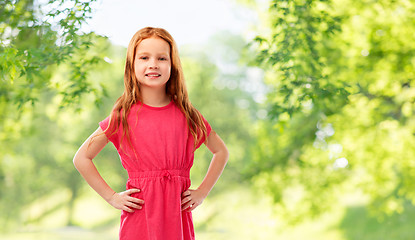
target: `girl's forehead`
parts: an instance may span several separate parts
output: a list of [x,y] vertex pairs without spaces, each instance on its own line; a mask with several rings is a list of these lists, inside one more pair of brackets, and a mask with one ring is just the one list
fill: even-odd
[[138,45],[136,51],[137,53],[146,52],[154,52],[161,53],[170,54],[170,46],[168,42],[161,38],[155,37],[150,37],[152,38],[147,38],[142,40]]

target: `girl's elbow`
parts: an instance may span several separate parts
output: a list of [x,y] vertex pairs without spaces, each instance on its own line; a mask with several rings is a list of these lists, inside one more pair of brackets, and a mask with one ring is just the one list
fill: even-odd
[[76,169],[79,169],[81,165],[83,165],[84,158],[78,154],[75,154],[74,158],[73,159],[73,163]]
[[73,159],[73,163],[76,169],[78,169],[79,164],[80,160],[76,155]]

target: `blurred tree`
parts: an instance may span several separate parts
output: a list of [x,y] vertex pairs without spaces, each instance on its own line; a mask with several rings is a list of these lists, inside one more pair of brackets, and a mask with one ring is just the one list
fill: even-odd
[[337,109],[338,105],[344,102],[348,94],[345,83],[329,77],[330,72],[328,66],[330,60],[326,56],[336,50],[336,46],[331,40],[331,36],[339,31],[341,18],[332,12],[329,1],[300,1],[272,1],[269,11],[269,32],[263,36],[257,36],[254,40],[258,45],[258,51],[257,60],[262,66],[271,70],[273,74],[272,78],[279,81],[268,80],[269,85],[272,89],[269,99],[271,104],[270,113],[271,118],[278,118],[279,114],[287,113],[291,116],[302,109],[311,102],[315,108],[321,109],[327,114]]
[[[104,86],[90,82],[87,74],[95,64],[103,62],[105,52],[98,48],[105,48],[102,44],[97,48],[93,47],[101,37],[97,36],[93,33],[82,33],[80,28],[90,16],[92,11],[91,6],[92,1],[49,1],[42,3],[31,0],[12,1],[6,0],[0,0],[0,143],[0,192],[1,229],[7,228],[9,223],[22,218],[20,214],[23,209],[42,197],[47,195],[66,184],[74,187],[70,193],[76,195],[76,183],[70,179],[62,180],[62,169],[55,151],[59,149],[58,155],[69,150],[63,141],[65,137],[61,135],[61,130],[57,127],[59,123],[53,121],[49,116],[55,105],[59,106],[60,110],[80,110],[84,98],[99,104],[105,94]],[[65,70],[65,76],[57,80],[54,76],[56,72]],[[52,211],[49,207],[43,214]]]
[[[18,119],[13,111],[4,121],[8,126],[12,126],[13,132],[8,129],[1,134],[9,140],[1,143],[4,150],[0,154],[2,161],[1,168],[3,173],[1,195],[0,201],[2,216],[0,220],[5,222],[2,227],[9,228],[20,221],[26,224],[36,223],[53,214],[64,209],[68,209],[67,224],[76,224],[72,217],[74,203],[80,194],[83,181],[73,166],[71,159],[80,145],[97,125],[97,121],[103,120],[105,113],[99,113],[94,102],[95,96],[91,94],[84,97],[78,103],[83,108],[83,113],[71,107],[62,108],[60,104],[63,96],[56,94],[56,90],[46,89],[38,93],[38,99],[35,106],[21,107]],[[91,76],[87,79],[93,80],[93,88],[105,84],[117,90],[117,86],[113,82],[115,67],[108,67],[109,62],[103,62],[88,71]],[[81,53],[86,57],[91,54],[106,59],[110,62],[123,61],[113,56],[108,39],[96,36],[94,40],[94,45],[89,48],[88,52]],[[71,69],[70,63],[63,63],[50,73],[50,80],[52,84],[58,83],[64,85],[69,81],[68,76]],[[46,200],[55,195],[60,196],[57,201],[51,204]],[[104,100],[100,107],[111,107],[112,103]],[[80,58],[79,53],[73,55],[73,59]],[[112,161],[107,161],[111,157],[107,157],[102,161],[107,163]],[[85,114],[88,110],[92,115]]]
[[415,45],[413,41],[415,29],[415,5],[409,1],[381,1],[331,0],[283,1],[270,1],[266,30],[252,42],[258,52],[257,64],[267,69],[266,84],[272,89],[268,97],[269,119],[259,123],[258,143],[250,174],[259,186],[272,196],[277,207],[289,220],[298,221],[307,216],[315,216],[336,205],[344,190],[361,191],[369,198],[367,204],[380,216],[402,211],[405,200],[415,202],[414,184],[415,151],[412,147],[415,141],[414,135],[415,131],[414,111],[415,91],[414,87],[415,71],[414,57]]

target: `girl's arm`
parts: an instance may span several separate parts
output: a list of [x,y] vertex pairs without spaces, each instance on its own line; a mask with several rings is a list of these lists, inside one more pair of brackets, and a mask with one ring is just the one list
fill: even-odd
[[225,166],[228,160],[229,153],[227,149],[225,144],[218,134],[212,130],[205,143],[208,149],[214,154],[212,159],[206,175],[199,187],[195,190],[190,189],[186,191],[182,194],[182,210],[186,210],[191,211],[201,204],[207,196],[215,184],[222,173]]
[[144,204],[144,201],[130,196],[132,193],[139,192],[139,189],[130,189],[124,192],[117,193],[106,183],[97,170],[93,162],[93,158],[102,150],[109,141],[105,134],[103,132],[99,126],[98,128],[82,145],[78,150],[73,158],[73,162],[76,168],[91,187],[103,198],[114,207],[129,212],[133,212],[133,208],[141,209],[140,204]]

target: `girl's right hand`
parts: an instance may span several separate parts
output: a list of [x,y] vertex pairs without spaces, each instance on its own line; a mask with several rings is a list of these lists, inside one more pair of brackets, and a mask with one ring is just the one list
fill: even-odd
[[140,192],[140,189],[130,189],[123,192],[117,193],[115,192],[111,197],[108,202],[112,206],[117,209],[123,210],[130,213],[134,212],[133,208],[138,209],[142,209],[142,206],[145,202],[141,199],[136,198],[131,196],[132,194]]

